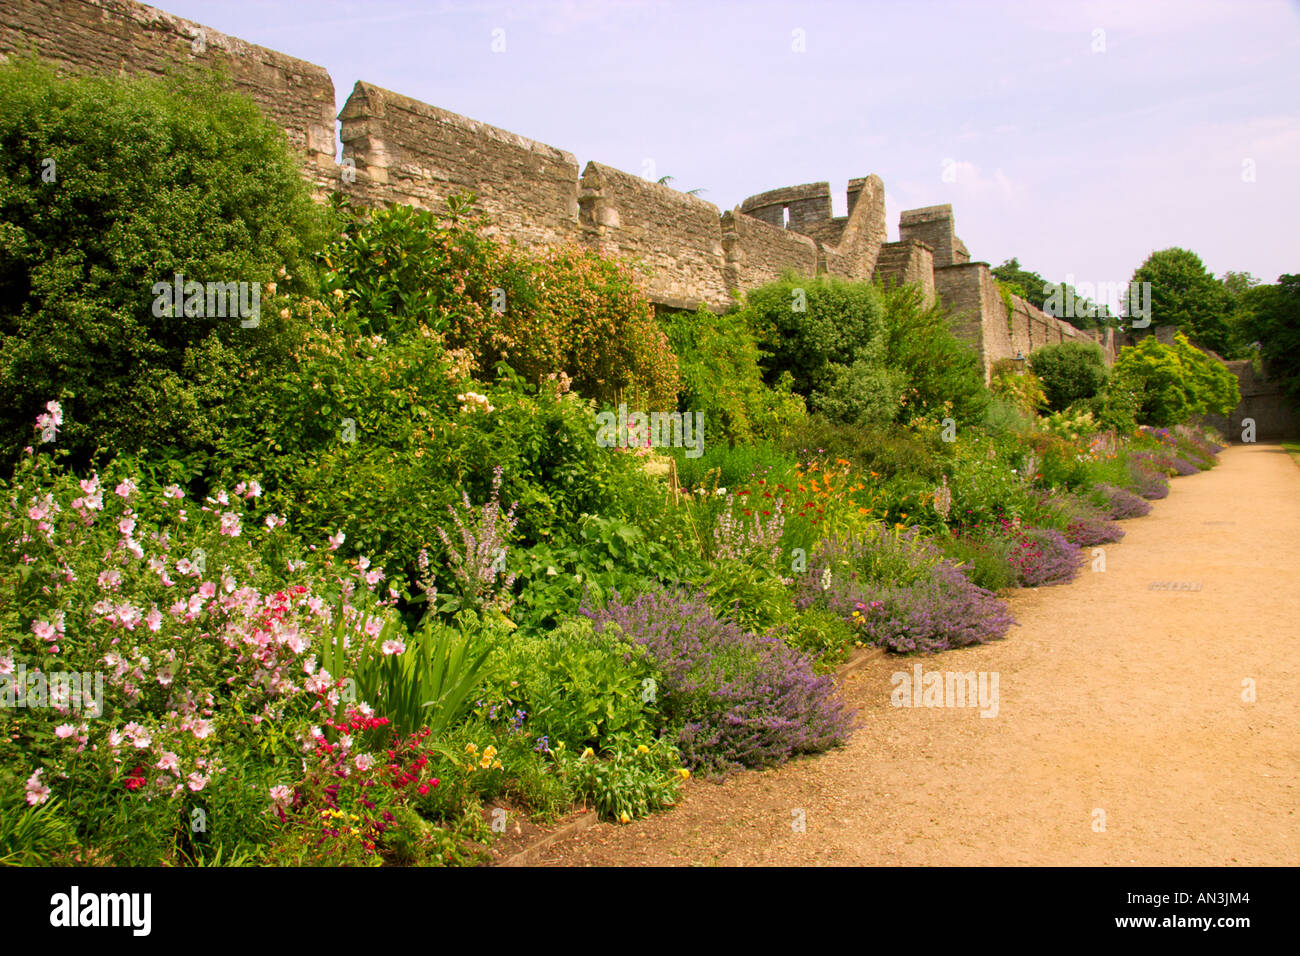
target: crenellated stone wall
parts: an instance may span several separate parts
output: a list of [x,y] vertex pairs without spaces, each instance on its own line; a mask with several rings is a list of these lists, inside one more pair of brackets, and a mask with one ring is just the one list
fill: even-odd
[[1016,299],[1009,317],[986,263],[974,261],[956,232],[950,204],[903,211],[898,242],[887,243],[884,183],[875,174],[848,181],[846,216],[834,217],[828,182],[782,187],[746,199],[738,208],[724,213],[710,203],[593,160],[581,173],[573,154],[365,82],[357,82],[339,116],[343,163],[335,163],[333,83],[325,69],[130,0],[7,0],[0,9],[0,55],[31,52],[74,70],[104,73],[137,72],[160,74],[190,66],[220,68],[285,130],[319,196],[338,189],[360,205],[404,204],[438,210],[452,194],[474,192],[494,234],[528,246],[573,243],[638,260],[647,269],[647,293],[656,304],[676,308],[728,308],[738,293],[773,280],[789,269],[800,275],[828,274],[858,280],[883,278],[919,284],[929,301],[936,297],[953,313],[954,328],[977,349],[985,366],[1059,341],[1092,337],[1101,341],[1109,361],[1114,361],[1114,336],[1089,335]]

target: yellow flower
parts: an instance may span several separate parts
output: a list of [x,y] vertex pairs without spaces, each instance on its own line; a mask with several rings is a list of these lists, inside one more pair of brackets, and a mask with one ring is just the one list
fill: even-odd
[[636,754],[645,754],[649,753],[649,748],[643,744],[638,746],[636,749]]
[[681,768],[677,771],[683,780],[690,778],[690,771],[685,768]]
[[496,755],[497,751],[494,745],[488,745],[483,752],[485,757],[490,759]]
[[493,769],[503,769],[503,766],[499,759],[493,761]]
[[626,811],[621,811],[619,817],[620,823],[625,824],[630,822],[630,818]]
[[478,750],[477,746],[473,743],[466,744],[465,752],[468,754],[476,754]]
[[588,747],[584,751],[580,757],[585,758],[594,756],[594,752],[592,748]]
[[486,755],[479,761],[479,766],[485,769],[487,769],[491,766],[492,762],[492,758]]

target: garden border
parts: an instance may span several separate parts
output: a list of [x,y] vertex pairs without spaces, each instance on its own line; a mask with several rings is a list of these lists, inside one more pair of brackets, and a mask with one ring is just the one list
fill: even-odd
[[[521,850],[491,865],[495,867],[516,867],[537,865],[543,852],[558,843],[586,830],[602,825],[598,815],[593,809],[585,808],[572,814],[554,830],[539,838]],[[873,647],[856,650],[846,662],[838,667],[835,672],[837,681],[843,682],[848,676],[862,668],[867,663],[887,656],[889,652],[884,648]]]

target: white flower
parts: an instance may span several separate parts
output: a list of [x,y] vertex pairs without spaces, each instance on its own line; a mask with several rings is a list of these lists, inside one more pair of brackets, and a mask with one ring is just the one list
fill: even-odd
[[404,653],[405,649],[404,643],[399,640],[391,639],[384,642],[381,647],[383,654],[388,655],[398,655]]

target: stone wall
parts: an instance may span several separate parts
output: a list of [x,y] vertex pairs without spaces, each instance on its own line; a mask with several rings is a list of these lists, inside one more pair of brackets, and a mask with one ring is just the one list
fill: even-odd
[[191,67],[224,70],[236,88],[249,96],[285,131],[289,142],[304,160],[306,176],[320,189],[334,188],[339,180],[334,144],[335,106],[333,82],[324,68],[242,40],[131,0],[6,0],[0,7],[0,53],[10,55],[35,54],[71,71],[104,74],[135,73],[161,75]]
[[[785,271],[869,280],[878,275],[919,284],[929,300],[937,296],[954,314],[954,328],[978,350],[986,371],[992,362],[1086,334],[1016,299],[1009,318],[986,263],[970,261],[970,253],[955,232],[952,207],[943,205],[905,211],[900,218],[900,242],[886,244],[884,183],[874,174],[848,182],[847,215],[834,218],[828,182],[782,187],[746,199],[738,209],[722,214],[713,204],[597,162],[589,162],[579,179],[577,160],[571,153],[360,81],[340,114],[343,165],[334,162],[334,87],[325,69],[128,0],[8,0],[0,11],[0,54],[30,51],[72,69],[103,73],[138,72],[159,74],[188,65],[221,68],[284,129],[319,193],[338,188],[360,205],[405,204],[439,210],[453,193],[475,192],[495,234],[528,245],[576,243],[638,260],[649,270],[648,293],[655,303],[676,308],[727,308],[735,293],[776,279]],[[1108,361],[1113,361],[1116,342],[1103,338]]]
[[356,182],[344,189],[363,204],[384,205],[395,202],[435,210],[444,209],[447,196],[473,191],[491,222],[490,232],[513,238],[525,245],[548,244],[576,241],[579,233],[578,166],[573,154],[363,82],[357,82],[340,115],[344,163],[355,162]]
[[695,308],[702,304],[716,310],[726,309],[731,300],[724,277],[724,247],[719,210],[714,205],[690,195],[593,161],[586,166],[581,181],[581,220],[585,241],[602,252],[639,259],[652,270],[649,289],[653,301],[679,308]]
[[778,279],[788,268],[805,275],[815,274],[818,253],[817,245],[811,238],[783,228],[776,227],[734,209],[721,215],[721,228],[725,259],[724,283],[731,289],[753,288]]
[[876,277],[887,279],[899,284],[911,282],[920,286],[928,305],[935,300],[933,249],[923,242],[915,238],[882,245],[875,272]]

